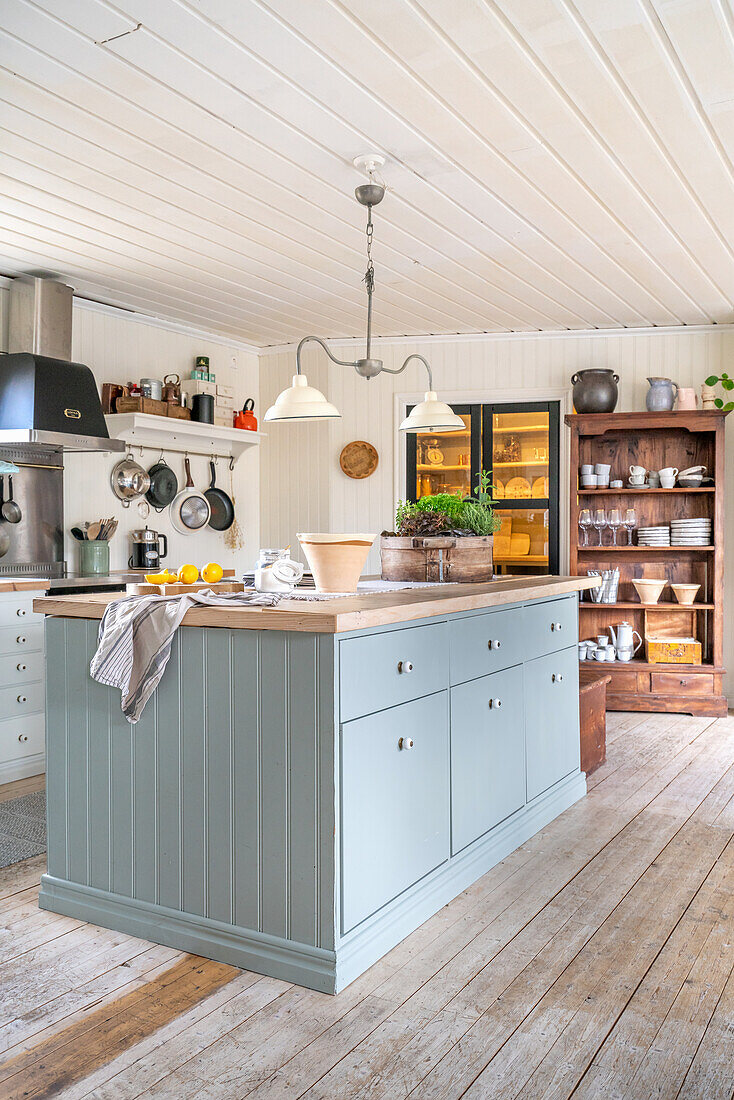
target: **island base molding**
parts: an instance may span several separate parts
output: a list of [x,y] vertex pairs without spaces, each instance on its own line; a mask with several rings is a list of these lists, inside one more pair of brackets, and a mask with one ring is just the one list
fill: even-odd
[[39,896],[40,908],[228,964],[331,994],[340,992],[416,928],[587,793],[583,774],[572,774],[457,856],[426,877],[406,896],[399,897],[341,941],[334,952],[138,900],[43,874]]

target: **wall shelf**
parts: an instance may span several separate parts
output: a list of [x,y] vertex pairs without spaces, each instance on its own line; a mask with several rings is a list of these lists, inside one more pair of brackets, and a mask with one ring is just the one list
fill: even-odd
[[264,433],[142,413],[109,414],[105,418],[110,436],[122,439],[132,447],[144,447],[150,449],[159,449],[166,453],[213,455],[232,459],[236,462],[243,452],[260,443]]

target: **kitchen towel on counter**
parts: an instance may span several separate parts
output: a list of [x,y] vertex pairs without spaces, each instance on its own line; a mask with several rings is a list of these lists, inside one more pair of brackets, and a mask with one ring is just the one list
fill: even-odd
[[216,593],[209,588],[200,591],[171,596],[149,595],[123,597],[109,604],[100,623],[97,650],[90,664],[90,674],[97,682],[120,689],[122,695],[121,708],[128,721],[133,724],[138,721],[150,696],[160,681],[168,661],[174,635],[184,616],[194,603],[222,607],[257,606],[275,606],[282,598],[280,594],[251,592]]

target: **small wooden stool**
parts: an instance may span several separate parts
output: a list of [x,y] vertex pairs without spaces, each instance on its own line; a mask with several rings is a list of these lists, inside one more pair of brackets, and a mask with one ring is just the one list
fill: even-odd
[[606,696],[607,684],[612,681],[610,675],[597,672],[595,669],[582,669],[580,671],[580,724],[581,770],[589,775],[606,760]]

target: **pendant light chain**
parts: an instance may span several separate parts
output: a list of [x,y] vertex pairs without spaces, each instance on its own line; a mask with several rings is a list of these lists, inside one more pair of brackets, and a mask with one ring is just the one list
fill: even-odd
[[368,299],[367,325],[366,344],[366,357],[370,358],[371,347],[372,303],[372,298],[374,290],[374,266],[372,258],[372,248],[374,229],[372,218],[372,205],[368,206],[368,216],[366,230],[366,235],[367,245],[366,249],[367,255],[367,266],[363,280],[366,287]]

